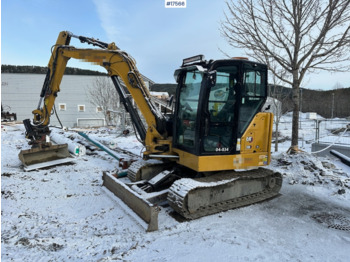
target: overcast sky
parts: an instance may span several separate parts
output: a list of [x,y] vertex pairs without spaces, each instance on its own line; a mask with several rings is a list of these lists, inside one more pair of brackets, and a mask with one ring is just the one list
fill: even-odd
[[[46,66],[49,60],[51,47],[56,41],[59,32],[65,30],[70,31],[77,35],[92,37],[108,42],[115,42],[117,46],[126,51],[136,59],[138,68],[141,73],[158,83],[175,83],[173,76],[174,70],[180,66],[183,58],[203,53],[207,59],[221,59],[225,57],[219,49],[233,56],[244,56],[244,51],[231,48],[220,35],[219,26],[226,8],[224,0],[187,0],[187,8],[165,8],[165,0],[135,0],[131,1],[123,0],[2,0],[1,5],[1,63],[15,65],[31,65]],[[322,72],[316,75],[310,75],[303,84],[304,88],[315,89],[332,89],[337,82],[344,87],[350,87],[350,77],[346,74],[326,74]],[[84,68],[103,71],[97,67],[71,60],[67,66]],[[74,38],[70,44],[77,46],[83,46]]]

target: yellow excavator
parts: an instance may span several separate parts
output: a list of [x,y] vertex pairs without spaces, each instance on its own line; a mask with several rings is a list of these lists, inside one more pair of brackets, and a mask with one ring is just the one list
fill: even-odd
[[[174,74],[177,84],[174,113],[168,114],[162,113],[152,100],[150,94],[137,69],[133,58],[113,43],[109,44],[93,38],[75,35],[67,31],[63,31],[59,35],[56,43],[53,48],[38,107],[33,111],[34,121],[24,120],[26,135],[31,141],[33,149],[22,151],[19,155],[23,163],[37,160],[46,161],[45,157],[48,151],[48,161],[54,157],[65,159],[68,151],[63,145],[51,145],[46,138],[50,132],[48,127],[50,118],[68,60],[73,58],[100,65],[106,69],[132,121],[140,139],[144,145],[143,159],[132,163],[127,170],[127,178],[119,179],[112,174],[105,173],[103,177],[104,185],[121,199],[148,224],[148,231],[157,230],[160,205],[164,200],[179,214],[187,219],[193,219],[234,208],[262,201],[278,195],[282,184],[282,175],[266,168],[271,160],[271,145],[273,114],[261,111],[267,98],[267,66],[241,58],[218,60],[205,60],[203,54],[184,59],[182,65]],[[95,47],[89,49],[76,48],[70,45],[71,38],[76,38]],[[132,98],[147,123],[142,122],[138,111],[133,105]]]

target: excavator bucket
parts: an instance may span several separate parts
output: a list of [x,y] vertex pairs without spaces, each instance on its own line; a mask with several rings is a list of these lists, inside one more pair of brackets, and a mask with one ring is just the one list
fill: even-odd
[[60,164],[74,161],[74,158],[70,154],[68,150],[68,144],[61,144],[59,145],[52,145],[48,147],[44,148],[33,148],[26,150],[22,150],[19,154],[19,158],[24,166],[24,170],[27,171],[51,166]]

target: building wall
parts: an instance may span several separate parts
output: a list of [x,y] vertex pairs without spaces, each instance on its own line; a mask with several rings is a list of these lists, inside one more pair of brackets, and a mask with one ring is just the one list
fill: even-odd
[[[97,76],[64,75],[60,87],[60,91],[55,102],[58,115],[63,125],[69,127],[75,127],[77,124],[77,119],[82,118],[103,119],[104,117],[102,113],[97,111],[96,106],[92,105],[88,100],[87,93],[88,88],[91,88]],[[26,118],[33,119],[32,111],[37,108],[40,96],[40,93],[44,82],[45,76],[44,74],[11,74],[5,73],[1,75],[1,99],[2,105],[8,109],[12,113],[16,113],[18,122]],[[60,125],[55,115],[54,114],[51,118],[51,125]],[[59,104],[66,104],[66,111],[59,111]],[[81,113],[78,109],[78,105],[85,105],[85,111]]]

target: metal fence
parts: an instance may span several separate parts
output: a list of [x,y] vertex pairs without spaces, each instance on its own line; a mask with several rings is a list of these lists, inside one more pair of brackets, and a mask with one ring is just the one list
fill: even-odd
[[332,143],[340,145],[350,145],[350,121],[342,120],[316,120],[315,127],[316,125],[316,129],[315,138],[316,142],[328,143]]
[[[319,143],[332,144],[337,145],[350,146],[350,120],[338,119],[301,119],[299,122],[299,140],[306,143]],[[291,133],[292,125],[291,121],[280,121],[279,126],[279,132],[282,136],[287,137],[291,137]]]

